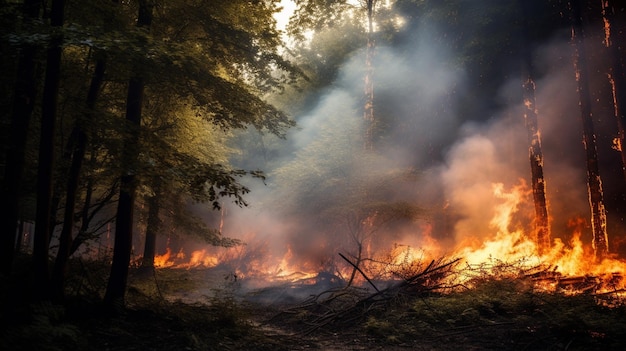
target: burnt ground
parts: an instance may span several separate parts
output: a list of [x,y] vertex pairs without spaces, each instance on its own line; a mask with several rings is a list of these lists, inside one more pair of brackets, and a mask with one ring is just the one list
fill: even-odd
[[283,282],[263,287],[215,270],[158,270],[154,276],[131,276],[126,307],[114,311],[103,309],[99,303],[104,280],[94,267],[82,273],[80,281],[70,281],[67,301],[62,304],[46,302],[32,303],[25,301],[17,278],[2,278],[0,350],[319,350],[623,350],[626,346],[626,308],[620,299],[612,295],[595,296],[589,293],[572,296],[561,294],[535,292],[527,280],[488,278],[471,288],[445,294],[428,289],[397,290],[390,294],[377,294],[365,289],[341,289],[336,282],[326,280],[303,284]]

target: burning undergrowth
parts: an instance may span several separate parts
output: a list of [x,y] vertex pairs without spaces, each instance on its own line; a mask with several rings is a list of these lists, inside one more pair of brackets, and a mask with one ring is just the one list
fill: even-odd
[[269,242],[252,236],[248,240],[248,244],[231,248],[199,249],[188,255],[181,251],[174,255],[170,250],[155,259],[156,268],[211,269],[221,273],[225,278],[236,282],[245,293],[249,293],[260,301],[281,303],[292,302],[314,295],[348,287],[362,289],[364,293],[373,293],[409,282],[413,285],[415,276],[430,273],[433,268],[445,267],[446,274],[438,277],[437,283],[427,288],[442,293],[471,288],[478,281],[490,279],[513,279],[530,280],[536,291],[574,294],[591,294],[604,304],[611,305],[620,304],[626,290],[624,275],[626,264],[623,260],[609,256],[598,258],[590,246],[583,243],[580,232],[575,231],[567,243],[556,237],[550,249],[539,255],[534,239],[515,223],[514,219],[528,192],[523,182],[508,191],[501,184],[494,184],[491,190],[497,204],[493,210],[490,228],[493,233],[492,237],[476,243],[464,241],[450,253],[446,253],[440,242],[429,236],[428,225],[422,229],[421,247],[404,244],[393,244],[384,248],[373,240],[375,219],[367,218],[360,226],[372,231],[359,237],[352,236],[351,246],[339,247],[327,256],[319,256],[317,261],[298,257],[288,245],[283,256],[276,255]]
[[[183,279],[194,284],[196,291],[212,284],[215,296],[205,297],[203,301],[210,303],[227,295],[245,306],[253,306],[254,320],[262,326],[307,338],[348,338],[340,342],[358,345],[396,345],[400,347],[425,347],[432,344],[433,349],[458,349],[473,346],[483,349],[618,349],[625,342],[623,334],[625,308],[621,277],[606,280],[600,276],[565,276],[552,266],[534,264],[532,259],[524,258],[514,261],[504,261],[491,258],[477,265],[460,258],[427,259],[419,250],[402,247],[395,250],[394,262],[377,260],[376,265],[364,264],[358,272],[359,278],[353,285],[347,286],[347,280],[335,274],[321,272],[309,278],[290,280],[278,278],[260,288],[246,283],[260,278],[245,277],[236,279],[220,266],[200,269],[165,269],[157,271],[157,278],[166,289],[163,279]],[[383,270],[389,279],[373,279]],[[352,266],[345,256],[345,266]],[[193,287],[187,286],[185,291],[192,291]],[[378,270],[366,269],[377,266]]]

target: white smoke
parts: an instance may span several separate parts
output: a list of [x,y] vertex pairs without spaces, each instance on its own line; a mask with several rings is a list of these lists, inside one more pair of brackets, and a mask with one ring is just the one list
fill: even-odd
[[[275,167],[265,170],[269,176],[265,185],[257,181],[248,184],[253,190],[247,198],[251,206],[245,209],[229,208],[224,229],[224,235],[249,239],[252,232],[256,240],[267,242],[274,257],[280,257],[290,248],[296,257],[321,260],[350,245],[343,228],[332,227],[325,211],[325,200],[330,205],[339,197],[351,196],[351,179],[359,179],[365,172],[382,179],[392,169],[416,168],[420,176],[413,182],[399,182],[397,190],[389,194],[389,201],[408,201],[436,213],[446,206],[446,215],[453,226],[433,235],[450,236],[458,242],[470,239],[484,240],[495,234],[489,223],[500,200],[493,195],[493,185],[501,182],[506,190],[531,180],[527,137],[520,104],[511,103],[490,116],[467,116],[454,105],[451,96],[466,86],[466,78],[463,72],[452,67],[446,51],[429,40],[429,31],[424,29],[413,44],[395,50],[385,47],[377,47],[374,86],[377,101],[387,101],[385,106],[376,106],[376,113],[383,116],[387,124],[387,137],[380,144],[377,157],[363,160],[363,120],[360,112],[363,102],[364,52],[358,52],[345,63],[337,81],[323,92],[311,110],[297,117],[298,127],[289,132],[281,158],[274,161]],[[549,209],[556,236],[565,236],[569,218],[588,216],[584,167],[576,89],[569,47],[562,43],[550,43],[536,53],[536,65],[543,76],[536,81],[539,124],[542,134]],[[387,235],[386,243],[420,242],[421,234],[415,225],[380,234]],[[503,102],[521,101],[521,77],[513,77],[503,85],[499,99]],[[296,206],[319,203],[307,216],[291,216]],[[532,223],[532,211],[527,211],[519,221],[528,228]]]

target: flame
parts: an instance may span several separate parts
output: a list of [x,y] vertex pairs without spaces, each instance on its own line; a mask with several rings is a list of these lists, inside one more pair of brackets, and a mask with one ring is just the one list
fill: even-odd
[[[608,255],[598,258],[595,254],[592,245],[582,240],[583,229],[589,226],[584,218],[572,218],[568,224],[571,231],[568,239],[554,238],[550,249],[539,252],[536,241],[524,226],[523,221],[531,228],[532,218],[530,213],[521,213],[526,220],[519,221],[520,212],[529,207],[524,204],[532,199],[531,191],[523,180],[508,190],[502,183],[492,183],[492,193],[496,203],[491,210],[490,232],[485,236],[462,241],[446,255],[462,258],[468,268],[466,272],[479,271],[490,276],[505,275],[532,277],[536,289],[546,291],[561,291],[574,294],[591,291],[596,294],[610,293],[622,297],[626,288],[626,261]],[[155,257],[155,268],[209,268],[224,264],[236,277],[249,278],[267,283],[287,283],[314,284],[328,277],[340,277],[347,280],[353,269],[345,262],[340,261],[336,264],[307,262],[299,258],[288,244],[283,255],[272,253],[269,240],[259,240],[254,233],[248,233],[247,245],[231,248],[213,248],[196,250],[187,255],[181,250],[174,256],[170,248],[163,254]],[[441,257],[445,245],[432,236],[433,224],[425,223],[418,229],[419,235],[414,234],[410,236],[414,241],[411,245],[397,243],[384,251],[373,246],[371,241],[363,242],[364,259],[360,267],[373,279],[401,279]],[[461,274],[453,276],[455,286],[468,283],[478,273]],[[372,218],[368,218],[361,224],[367,227],[373,226]],[[363,282],[364,278],[356,274],[354,282]]]
[[174,265],[174,262],[170,260],[171,256],[171,249],[168,247],[163,255],[156,255],[154,259],[154,264],[155,268],[163,268],[170,267]]
[[565,242],[558,238],[554,238],[552,248],[542,255],[538,255],[538,249],[535,242],[520,229],[510,231],[511,219],[515,213],[526,192],[524,184],[518,185],[510,191],[505,191],[503,185],[499,183],[493,185],[494,197],[503,200],[495,209],[491,225],[496,232],[493,238],[485,241],[477,248],[469,246],[458,248],[456,256],[464,258],[469,266],[474,267],[483,265],[487,262],[517,263],[518,271],[528,271],[538,267],[551,268],[538,275],[537,286],[542,289],[552,291],[559,289],[573,293],[578,293],[586,290],[593,289],[595,293],[618,292],[626,289],[626,282],[623,278],[626,271],[626,262],[612,257],[605,257],[597,259],[592,247],[583,243],[581,229],[585,221],[579,218],[571,220],[570,226],[576,229],[571,235],[570,241]]
[[189,262],[180,266],[182,268],[193,268],[202,266],[208,268],[216,266],[218,263],[218,258],[207,253],[206,248],[201,250],[197,250],[192,252]]

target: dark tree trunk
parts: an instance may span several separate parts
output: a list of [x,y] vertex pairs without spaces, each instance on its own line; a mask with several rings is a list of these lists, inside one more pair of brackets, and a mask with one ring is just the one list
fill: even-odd
[[156,245],[157,235],[161,226],[161,221],[159,217],[160,203],[160,190],[158,184],[154,188],[154,194],[148,200],[148,215],[144,251],[142,261],[142,268],[147,271],[154,271],[154,261],[156,250]]
[[[605,37],[604,42],[609,52],[610,62],[610,66],[607,75],[612,88],[613,98],[614,114],[616,118],[618,129],[618,140],[616,143],[621,155],[622,167],[624,178],[626,181],[626,114],[624,110],[626,106],[626,88],[624,85],[624,75],[623,64],[618,43],[625,43],[619,40],[626,38],[623,32],[626,28],[619,28],[618,11],[611,1],[601,0],[602,12],[605,28]],[[621,23],[622,27],[625,24]]]
[[[76,141],[71,157],[71,163],[67,180],[66,189],[66,198],[63,221],[63,226],[59,240],[59,247],[53,271],[52,287],[56,299],[63,299],[64,295],[64,286],[66,266],[69,258],[72,245],[72,234],[74,226],[74,218],[77,194],[78,192],[80,174],[88,142],[88,136],[85,130],[85,126],[81,126],[81,122],[77,121],[73,132],[76,136]],[[104,78],[106,59],[103,57],[97,60],[89,89],[86,103],[87,109],[83,123],[89,123],[93,118],[93,112],[100,89]]]
[[[144,81],[142,75],[137,75],[129,80],[127,99],[126,119],[132,129],[132,135],[124,146],[124,164],[127,169],[120,179],[120,192],[116,220],[113,260],[109,279],[104,299],[106,305],[124,305],[124,301],[132,246],[134,208],[136,184],[136,177],[133,170],[139,150],[139,131],[141,120],[144,86]],[[147,28],[151,25],[153,5],[152,0],[140,0],[138,13],[137,26]]]
[[583,127],[583,142],[586,150],[587,170],[588,191],[591,210],[591,216],[593,235],[593,245],[596,257],[601,258],[608,254],[608,237],[606,227],[607,223],[601,177],[599,171],[596,137],[594,129],[593,115],[591,105],[584,38],[582,5],[580,0],[573,0],[570,2],[572,9],[572,35],[575,46],[576,53],[575,58],[575,67],[578,86],[579,98]]
[[[53,224],[50,220],[54,161],[54,151],[55,145],[54,140],[61,65],[62,45],[62,36],[54,33],[47,52],[47,58],[45,80],[43,92],[41,132],[39,150],[37,186],[37,197],[36,224],[33,252],[33,264],[35,284],[35,295],[41,298],[47,297],[49,280],[48,263],[49,234]],[[64,0],[53,0],[51,10],[51,27],[56,28],[62,27],[63,22]]]
[[16,242],[15,251],[18,255],[20,253],[23,245],[23,239],[25,231],[25,227],[26,223],[23,219],[19,223],[18,232]]
[[[6,274],[10,273],[15,252],[16,237],[15,236],[19,214],[20,202],[20,192],[25,161],[25,152],[28,130],[36,98],[36,81],[35,77],[36,67],[35,59],[38,49],[32,45],[26,45],[21,51],[19,56],[13,100],[13,108],[11,120],[9,145],[7,149],[5,172],[0,193],[0,236],[0,243],[1,271]],[[39,17],[41,0],[25,0],[23,10],[25,21],[31,21]]]
[[523,43],[522,52],[523,67],[522,72],[522,80],[524,108],[523,114],[527,131],[529,146],[529,157],[531,173],[531,182],[535,212],[535,239],[539,255],[548,252],[551,246],[551,241],[548,212],[546,198],[546,187],[543,169],[543,157],[535,96],[535,85],[533,77],[533,67],[531,54],[533,49],[530,45],[529,35],[529,19],[531,15],[528,0],[520,0],[523,15],[522,38],[521,42]]

